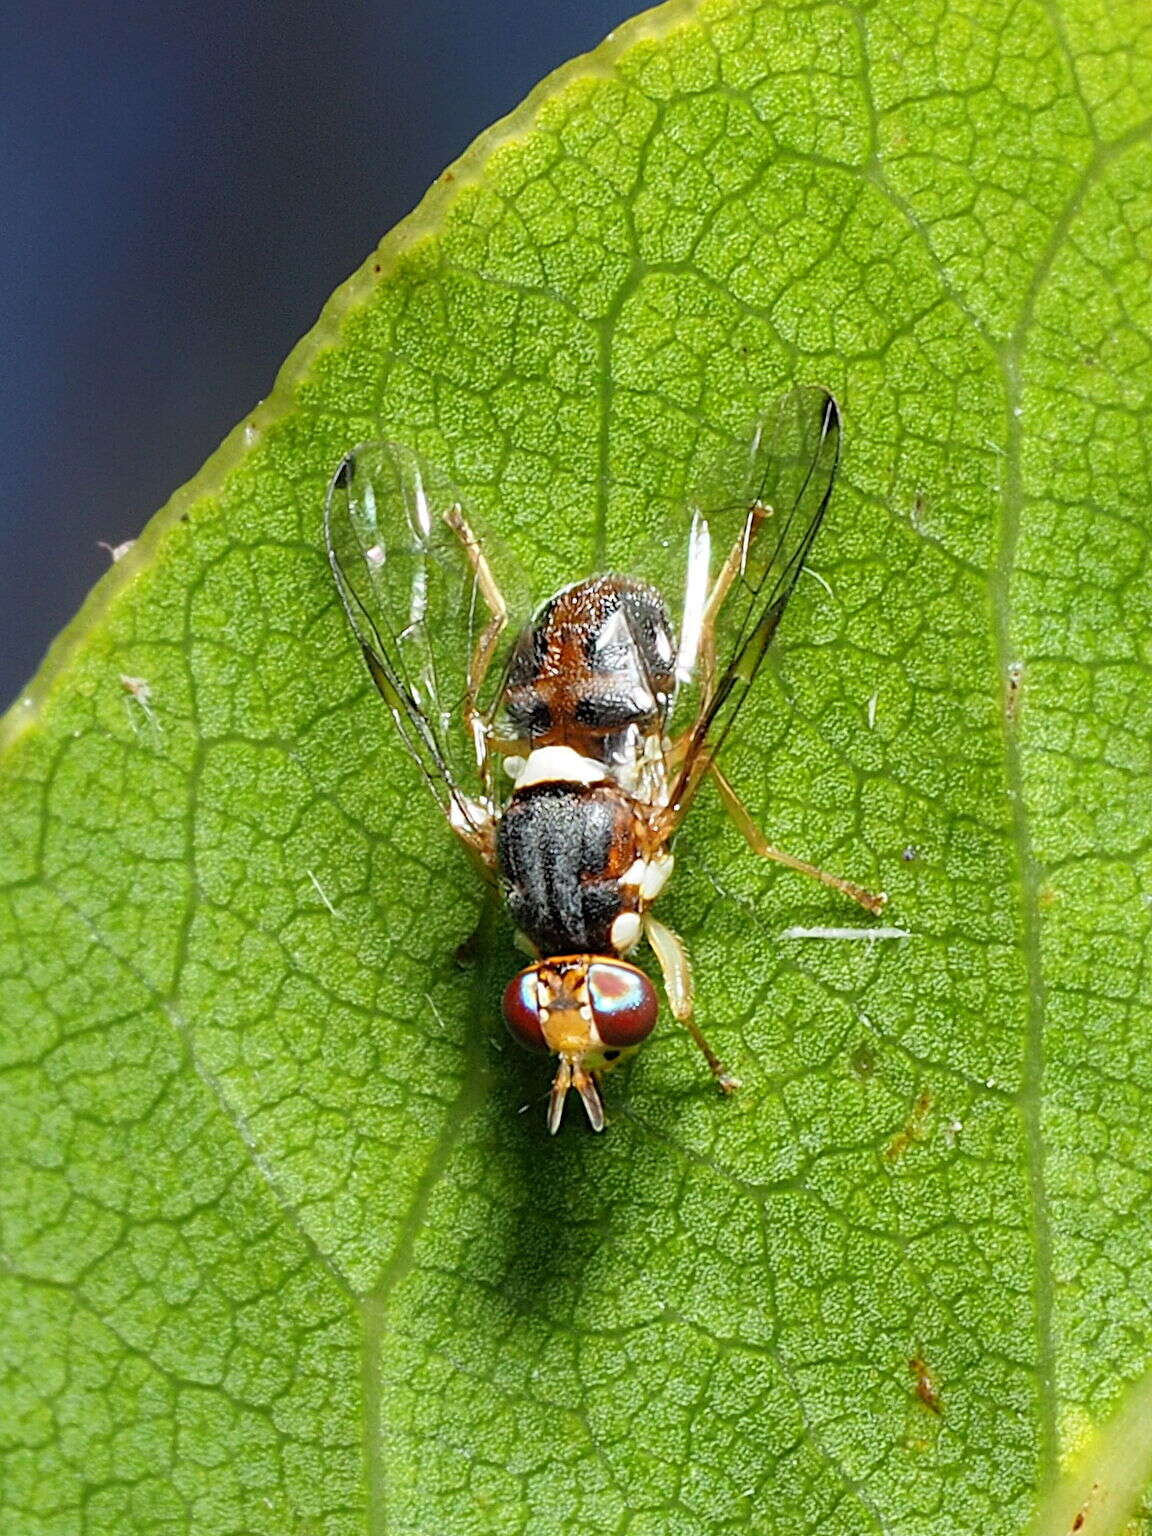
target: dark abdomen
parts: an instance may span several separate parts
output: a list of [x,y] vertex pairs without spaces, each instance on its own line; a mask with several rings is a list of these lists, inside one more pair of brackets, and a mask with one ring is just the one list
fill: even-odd
[[520,638],[513,652],[505,686],[505,706],[511,738],[535,745],[566,744],[600,761],[610,761],[616,747],[663,727],[674,685],[675,640],[666,605],[658,592],[647,584],[609,573],[578,582],[549,601]]

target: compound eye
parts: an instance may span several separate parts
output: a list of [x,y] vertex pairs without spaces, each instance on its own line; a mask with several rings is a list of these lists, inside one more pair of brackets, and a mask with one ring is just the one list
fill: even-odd
[[535,968],[529,968],[519,973],[509,982],[504,991],[502,1003],[503,1016],[512,1035],[523,1045],[530,1049],[545,1052],[549,1050],[541,1025],[537,996],[537,972]]
[[658,1011],[658,1001],[653,987],[647,976],[637,968],[622,963],[596,962],[588,970],[588,993],[598,1034],[605,1045],[622,1048],[637,1044],[650,1034],[655,1025]]

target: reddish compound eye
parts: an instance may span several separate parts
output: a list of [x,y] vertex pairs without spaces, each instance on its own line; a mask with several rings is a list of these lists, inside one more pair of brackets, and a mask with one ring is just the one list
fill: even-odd
[[636,967],[616,962],[596,962],[588,970],[588,992],[598,1033],[606,1046],[623,1048],[637,1044],[650,1034],[655,1025],[658,1011],[657,997],[648,977]]
[[543,1035],[537,998],[537,973],[535,968],[529,968],[519,973],[508,983],[503,994],[502,1009],[505,1021],[512,1035],[522,1044],[532,1050],[547,1052],[549,1047]]

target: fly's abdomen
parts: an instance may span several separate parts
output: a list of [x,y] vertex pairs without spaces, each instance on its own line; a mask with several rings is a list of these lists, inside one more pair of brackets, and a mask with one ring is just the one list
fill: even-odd
[[627,738],[663,729],[674,687],[675,640],[668,610],[661,595],[649,585],[618,575],[601,575],[573,585],[548,602],[516,645],[506,679],[505,707],[512,737],[535,744],[564,743],[602,761],[608,761]]
[[636,859],[635,813],[631,798],[613,783],[579,784],[564,780],[531,784],[513,795],[498,828],[498,857],[508,908],[517,927],[543,955],[614,953],[613,928],[622,914],[637,910],[637,888],[620,881]]

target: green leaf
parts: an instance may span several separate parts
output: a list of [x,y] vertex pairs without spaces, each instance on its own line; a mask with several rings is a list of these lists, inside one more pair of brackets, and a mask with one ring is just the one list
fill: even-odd
[[[787,5],[714,0],[650,12],[554,78],[464,157],[330,305],[260,406],[103,582],[3,727],[0,916],[4,1067],[2,1529],[13,1536],[119,1533],[710,1533],[1021,1532],[1046,1484],[1152,1362],[1152,1068],[1149,460],[1152,309],[1152,25],[1134,0]],[[608,1085],[609,1131],[544,1134],[545,1067],[504,1040],[498,990],[518,962],[499,924],[472,972],[452,964],[480,909],[476,880],[429,804],[351,647],[320,550],[322,489],[341,452],[362,438],[396,435],[443,464],[503,541],[558,585],[608,540],[643,539],[714,445],[793,381],[833,387],[847,424],[840,486],[807,581],[788,614],[777,671],[750,705],[727,766],[773,842],[888,892],[900,943],[781,939],[784,929],[861,922],[834,894],[753,859],[707,795],[686,831],[662,913],[691,944],[703,1019],[746,1090],[724,1103],[671,1021]]]

